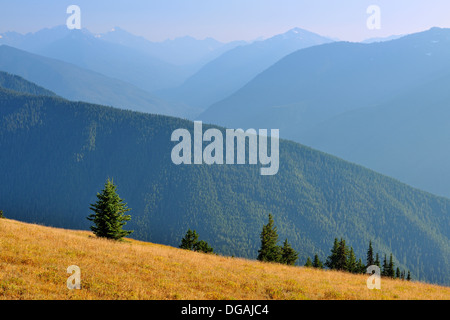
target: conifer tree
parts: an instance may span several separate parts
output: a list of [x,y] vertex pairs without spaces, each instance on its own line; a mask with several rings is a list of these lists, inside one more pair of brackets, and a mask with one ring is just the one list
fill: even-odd
[[352,246],[348,255],[346,263],[345,270],[352,273],[358,273],[359,271],[357,267],[356,257],[353,250]]
[[199,237],[198,233],[194,230],[188,229],[188,230],[183,238],[182,237],[181,243],[179,247],[182,249],[201,252],[206,253],[212,253],[213,249],[206,241],[202,240],[198,241]]
[[345,240],[341,238],[341,240],[339,243],[338,248],[338,252],[336,269],[339,270],[343,270],[343,271],[347,270],[347,261],[348,249],[346,245]]
[[399,267],[397,267],[396,272],[396,278],[400,279],[401,277],[401,275]]
[[381,266],[379,258],[379,254],[377,253],[376,252],[376,257],[374,263],[374,265],[379,266],[377,267],[381,268]]
[[289,265],[294,265],[296,261],[298,258],[298,254],[291,246],[288,242],[287,238],[283,243],[283,247],[281,249],[281,263],[283,263]]
[[278,238],[277,229],[274,223],[273,217],[269,213],[269,220],[267,224],[263,226],[263,229],[260,235],[261,241],[261,247],[258,251],[258,255],[257,259],[260,261],[273,262],[281,262],[281,248],[277,244]]
[[386,254],[385,253],[383,264],[381,275],[384,276],[388,276],[388,266]]
[[199,236],[197,232],[194,230],[188,229],[188,230],[183,238],[182,237],[181,243],[179,247],[182,249],[190,250],[194,250],[194,248],[198,241]]
[[411,281],[411,275],[409,270],[408,269],[407,279],[405,280],[410,281]]
[[314,268],[323,269],[323,264],[320,260],[317,254],[316,253],[314,257],[313,266]]
[[374,256],[373,255],[373,250],[371,240],[369,243],[369,247],[367,253],[367,262],[366,267],[368,267],[375,264]]
[[395,272],[393,258],[392,252],[390,255],[390,258],[388,266],[388,273],[387,275],[392,278],[395,278]]
[[339,247],[338,239],[336,238],[335,238],[333,246],[331,250],[331,254],[328,256],[326,261],[325,264],[329,269],[333,269],[332,270],[337,268],[338,255]]
[[365,274],[366,272],[366,267],[364,263],[363,263],[361,258],[360,257],[357,263],[357,273]]
[[206,253],[211,253],[213,252],[213,248],[205,241],[204,240],[200,240],[194,244],[193,251],[201,252]]
[[313,265],[311,261],[310,257],[308,257],[306,262],[304,266],[307,267],[313,267]]
[[94,213],[89,215],[87,219],[94,222],[94,226],[90,227],[93,232],[96,236],[115,240],[119,240],[133,232],[134,231],[126,231],[121,228],[131,219],[131,215],[124,215],[124,213],[130,211],[130,210],[116,192],[117,187],[112,180],[108,179],[105,184],[104,188],[101,193],[97,193],[98,200],[95,204],[91,204],[90,208]]

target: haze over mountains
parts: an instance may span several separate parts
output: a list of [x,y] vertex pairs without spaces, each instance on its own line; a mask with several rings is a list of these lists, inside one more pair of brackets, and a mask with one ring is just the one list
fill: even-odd
[[117,79],[111,78],[95,72],[61,61],[37,55],[11,47],[4,45],[0,45],[0,70],[15,74],[34,82],[39,85],[49,89],[58,95],[67,99],[84,101],[113,106],[119,108],[145,112],[171,115],[185,112],[185,108],[177,112],[176,107],[167,103],[151,94],[128,83]]
[[225,52],[237,46],[247,44],[247,41],[234,41],[227,43],[223,43],[212,38],[206,38],[201,40],[188,36],[181,37],[173,39],[169,39],[159,42],[152,42],[142,37],[136,36],[119,27],[114,27],[111,31],[96,36],[103,40],[110,42],[127,46],[147,53],[159,59],[175,65],[191,65],[193,70],[202,66],[202,65],[219,56]]
[[[55,59],[126,82],[152,95],[148,100],[171,101],[161,103],[165,106],[158,113],[184,117],[193,119],[211,104],[234,92],[260,72],[287,54],[302,48],[332,41],[325,37],[297,28],[271,38],[250,43],[243,41],[235,41],[228,43],[222,43],[210,38],[198,40],[188,36],[160,42],[152,42],[142,37],[133,35],[118,27],[104,34],[94,34],[86,29],[69,31],[65,25],[23,35],[15,32],[0,33],[0,43],[43,56]],[[133,96],[142,96],[146,94],[142,92],[136,94],[120,93],[125,97],[118,99],[93,97],[92,99],[87,95],[61,95],[67,98],[117,106],[132,96],[129,106],[133,110],[155,112],[155,108],[149,108],[146,102],[135,103]],[[50,83],[42,83],[35,77],[29,79],[58,92]],[[27,78],[25,73],[16,72],[10,67],[6,71],[19,74]],[[69,76],[66,71],[64,77]],[[134,90],[128,89],[129,93]]]
[[[449,284],[449,252],[450,200],[419,191],[397,181],[364,168],[289,141],[280,141],[280,170],[275,176],[260,176],[259,165],[175,165],[171,160],[171,133],[178,128],[186,128],[192,133],[194,123],[177,118],[133,112],[46,96],[36,96],[0,89],[0,147],[5,157],[0,157],[2,180],[0,187],[1,207],[7,217],[19,220],[69,228],[88,228],[89,206],[107,178],[113,178],[119,187],[118,191],[132,209],[132,219],[127,225],[135,238],[176,246],[188,228],[194,229],[221,254],[256,258],[260,240],[258,235],[270,212],[274,217],[280,239],[288,238],[294,249],[300,253],[300,264],[316,252],[324,261],[334,237],[344,237],[354,249],[357,256],[364,256],[369,239],[380,254],[393,252],[396,265],[411,270],[414,279]],[[15,88],[27,88],[33,86],[24,80]]]
[[53,28],[41,30],[37,32],[23,35],[13,32],[4,33],[0,39],[0,44],[4,44],[48,57],[57,59],[113,77],[123,80],[150,92],[179,85],[189,76],[209,60],[243,42],[238,41],[227,44],[222,43],[210,38],[198,40],[188,36],[162,42],[152,42],[140,37],[133,35],[118,27],[104,34],[93,34],[88,29],[70,30],[65,26],[58,26]]
[[298,28],[294,28],[283,34],[277,35],[268,39],[254,42],[250,44],[239,46],[225,53],[207,64],[195,74],[190,77],[179,87],[171,90],[167,90],[161,93],[164,97],[180,101],[192,106],[196,106],[203,110],[212,104],[224,98],[233,93],[240,88],[257,75],[286,55],[298,50],[316,45],[332,42],[332,40],[314,33]]
[[[448,90],[446,84],[450,69],[450,29],[433,28],[427,31],[406,36],[396,40],[367,44],[339,42],[304,49],[287,56],[263,72],[231,96],[213,105],[198,118],[202,120],[234,128],[279,128],[282,137],[294,140],[364,165],[412,184],[417,187],[443,195],[450,196],[450,178],[447,174],[450,158],[446,152],[450,126],[438,120],[448,117]],[[422,144],[418,143],[418,130],[424,134],[420,137]],[[372,108],[366,111],[362,108]]]

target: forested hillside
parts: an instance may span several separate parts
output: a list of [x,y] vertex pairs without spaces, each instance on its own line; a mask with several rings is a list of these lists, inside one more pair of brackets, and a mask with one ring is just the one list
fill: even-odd
[[281,242],[287,237],[293,248],[299,252],[299,263],[303,264],[307,257],[317,253],[323,261],[329,254],[330,245],[335,237],[344,237],[354,249],[357,256],[363,257],[370,239],[377,253],[393,253],[396,265],[411,271],[413,278],[450,285],[449,256],[450,200],[414,189],[395,180],[353,164],[289,141],[280,141],[280,169],[275,176],[260,176],[259,165],[174,165],[171,160],[171,150],[175,144],[171,139],[172,131],[178,128],[193,130],[193,122],[170,117],[127,111],[52,97],[23,95],[0,89],[0,149],[5,156],[0,157],[1,178],[0,189],[0,207],[6,217],[60,227],[88,229],[90,223],[86,218],[90,212],[89,205],[94,202],[105,181],[110,176],[118,186],[118,193],[129,204],[131,218],[126,229],[135,230],[132,236],[138,239],[177,246],[188,228],[194,229],[220,254],[256,258],[261,228],[266,223],[269,212],[273,215]]
[[26,80],[19,76],[7,73],[7,72],[0,71],[0,87],[7,89],[24,93],[28,93],[34,95],[52,96],[56,96],[56,94],[46,89]]

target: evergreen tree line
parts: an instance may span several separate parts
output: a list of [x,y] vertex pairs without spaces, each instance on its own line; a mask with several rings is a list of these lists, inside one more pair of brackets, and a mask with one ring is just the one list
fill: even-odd
[[[389,277],[394,279],[411,280],[411,275],[409,269],[407,273],[394,265],[392,252],[388,262],[386,254],[385,254],[382,266],[379,257],[379,253],[374,254],[372,241],[369,242],[369,247],[367,251],[366,263],[364,264],[361,258],[357,259],[353,247],[348,247],[345,240],[335,238],[331,252],[324,264],[316,253],[312,262],[309,256],[304,266],[322,269],[327,268],[331,270],[345,271],[356,274],[365,274],[368,267],[372,265],[376,265],[380,268],[381,276]],[[289,243],[286,238],[282,246],[278,246],[278,237],[277,228],[274,223],[273,216],[269,214],[268,224],[264,225],[260,236],[261,242],[261,246],[258,252],[257,260],[265,262],[272,262],[290,265],[295,265],[298,258],[298,254]],[[203,240],[198,240],[199,236],[197,232],[189,229],[180,244],[180,248],[195,251],[207,253],[212,253],[213,249]]]
[[[361,258],[357,259],[354,252],[353,247],[347,247],[345,239],[335,238],[331,253],[327,258],[326,262],[322,263],[316,253],[312,262],[309,256],[304,266],[322,269],[326,267],[332,270],[346,271],[357,274],[364,274],[369,266],[374,265],[378,266],[381,271],[381,275],[395,279],[395,278],[411,280],[410,272],[401,271],[398,266],[395,270],[392,253],[390,254],[389,263],[385,254],[382,267],[377,252],[375,258],[371,241],[370,240],[367,255],[366,264],[363,263]],[[97,236],[115,240],[119,240],[133,232],[121,229],[132,216],[124,214],[130,210],[116,192],[117,187],[112,180],[108,179],[103,190],[97,194],[98,201],[89,208],[94,212],[86,218],[95,224],[90,228]],[[258,252],[257,260],[265,262],[272,262],[290,265],[294,265],[298,258],[298,254],[289,243],[286,238],[282,246],[278,246],[278,237],[277,228],[274,223],[273,216],[269,213],[268,223],[264,225],[260,236],[261,242],[261,246]],[[183,249],[206,253],[214,253],[213,249],[205,240],[199,240],[199,234],[194,230],[188,229],[185,235],[182,239],[179,247]],[[0,210],[0,218],[3,218],[3,211]]]
[[[273,216],[269,213],[269,220],[267,224],[263,226],[263,229],[260,235],[261,241],[261,248],[258,252],[258,256],[257,258],[259,261],[280,263],[290,265],[294,265],[298,258],[298,254],[289,243],[287,239],[284,241],[282,246],[277,245],[278,239],[277,229],[274,223]],[[199,236],[197,232],[194,230],[189,229],[181,241],[180,248],[195,251],[207,253],[213,253],[213,249],[206,241],[198,240]]]
[[375,256],[371,240],[369,243],[369,247],[367,251],[366,264],[363,263],[361,258],[357,259],[354,252],[353,247],[347,247],[345,239],[341,238],[339,242],[337,238],[335,238],[331,253],[326,259],[325,264],[321,262],[317,254],[315,254],[313,263],[309,256],[304,266],[322,269],[326,267],[332,270],[344,271],[359,274],[357,273],[364,274],[369,266],[374,265],[380,267],[381,276],[389,277],[394,279],[396,278],[404,280],[411,280],[411,276],[410,271],[406,272],[398,267],[396,269],[393,260],[392,252],[390,255],[389,262],[385,253],[383,264],[381,265],[378,252]]

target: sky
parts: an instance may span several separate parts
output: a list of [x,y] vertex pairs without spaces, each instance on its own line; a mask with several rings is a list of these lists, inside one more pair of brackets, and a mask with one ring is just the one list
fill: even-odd
[[[348,41],[360,41],[365,39],[418,32],[434,27],[450,27],[450,0],[266,0],[92,0],[0,0],[0,33],[11,31],[22,33],[35,32],[41,29],[65,24],[68,17],[66,10],[69,5],[78,5],[81,10],[81,27],[89,30],[94,33],[104,33],[118,26],[134,34],[142,36],[152,41],[159,41],[189,35],[199,39],[211,37],[224,42],[236,40],[253,40],[261,37],[265,38],[282,33],[296,26],[326,36]],[[371,15],[366,12],[369,5],[377,5],[380,9],[380,29],[369,29],[366,22]]]

